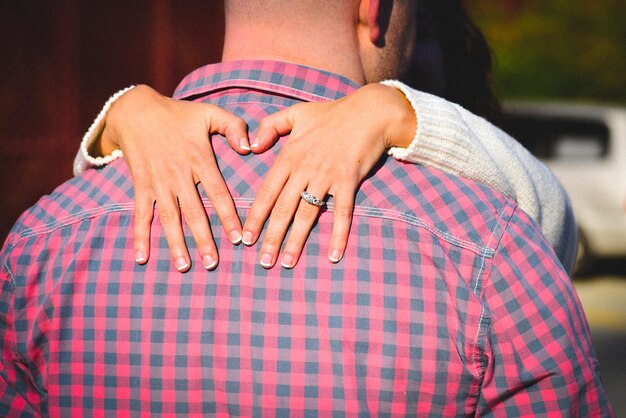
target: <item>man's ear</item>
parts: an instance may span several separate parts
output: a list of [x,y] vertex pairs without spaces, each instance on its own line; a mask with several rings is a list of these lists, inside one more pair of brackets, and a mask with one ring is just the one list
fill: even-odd
[[368,31],[369,39],[375,46],[382,47],[385,43],[385,35],[388,28],[391,15],[391,11],[393,7],[393,1],[389,0],[361,0],[360,11],[361,17],[361,21],[367,25]]
[[369,0],[369,5],[367,11],[367,22],[369,29],[369,38],[372,43],[377,44],[379,43],[381,35],[381,29],[379,21],[380,4],[380,0]]

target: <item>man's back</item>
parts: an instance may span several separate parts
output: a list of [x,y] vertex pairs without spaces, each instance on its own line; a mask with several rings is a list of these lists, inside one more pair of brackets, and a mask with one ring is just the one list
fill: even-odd
[[[170,264],[169,252],[159,222],[153,228],[151,259],[145,267],[134,264],[132,233],[133,192],[128,169],[122,160],[69,181],[29,211],[12,232],[0,257],[2,285],[0,304],[3,352],[0,412],[29,407],[54,415],[71,416],[103,411],[121,414],[173,414],[229,413],[234,415],[323,414],[421,415],[450,416],[490,412],[511,415],[527,415],[558,411],[566,415],[589,415],[607,407],[584,315],[572,286],[537,227],[511,202],[489,188],[433,170],[388,160],[360,187],[348,246],[342,261],[335,266],[326,259],[333,214],[323,212],[295,269],[264,269],[258,263],[258,247],[232,246],[214,213],[209,214],[221,260],[216,270],[208,273],[198,262],[183,276]],[[207,66],[191,74],[179,87],[177,97],[212,102],[244,118],[255,131],[262,116],[301,101],[339,98],[358,86],[344,78],[293,64],[251,61]],[[239,156],[220,137],[212,140],[222,172],[243,218],[281,144],[262,155]]]

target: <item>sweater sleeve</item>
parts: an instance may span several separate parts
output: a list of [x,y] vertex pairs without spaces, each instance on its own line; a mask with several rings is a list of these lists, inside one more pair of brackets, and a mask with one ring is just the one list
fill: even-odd
[[124,94],[136,86],[132,85],[119,91],[109,98],[96,118],[83,137],[74,161],[73,169],[73,173],[76,177],[86,170],[90,168],[103,166],[123,156],[122,150],[114,150],[110,155],[99,157],[94,157],[89,154],[90,147],[102,133],[105,125],[106,117],[111,106]]
[[436,96],[415,90],[398,81],[388,80],[382,83],[394,87],[404,93],[416,113],[418,126],[414,139],[407,148],[390,148],[389,154],[399,160],[426,165],[491,186],[517,202],[520,208],[530,215],[539,225],[566,270],[571,273],[575,260],[577,248],[577,231],[569,197],[558,180],[548,167],[531,155],[523,146],[497,127],[459,106]]

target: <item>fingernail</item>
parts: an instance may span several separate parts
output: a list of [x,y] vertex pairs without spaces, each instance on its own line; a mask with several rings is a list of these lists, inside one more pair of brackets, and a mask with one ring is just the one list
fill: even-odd
[[176,268],[178,271],[182,271],[188,268],[189,266],[185,258],[181,257],[177,259],[176,258],[175,263]]
[[263,253],[261,256],[260,260],[260,264],[264,267],[268,268],[271,267],[272,263],[272,256],[268,253]]
[[253,243],[253,234],[249,231],[244,231],[242,239],[242,242],[246,245],[252,245]]
[[204,267],[208,270],[213,268],[217,265],[217,261],[212,257],[210,255],[206,255],[202,258]]
[[248,150],[250,150],[250,146],[248,144],[248,140],[245,138],[241,138],[239,141],[239,145],[241,149]]
[[146,257],[144,253],[141,250],[137,250],[135,254],[135,259],[137,263],[142,264],[146,262]]
[[281,261],[281,265],[285,268],[292,268],[294,259],[292,255],[287,253],[283,255]]
[[257,134],[253,140],[251,146],[250,144],[250,148],[257,148],[259,146],[260,140],[260,135]]
[[333,250],[330,256],[330,261],[334,263],[337,263],[341,258],[341,253],[340,251],[335,249],[336,250]]
[[242,237],[240,232],[236,230],[232,230],[229,236],[230,236],[231,242],[236,245],[240,243],[242,241]]

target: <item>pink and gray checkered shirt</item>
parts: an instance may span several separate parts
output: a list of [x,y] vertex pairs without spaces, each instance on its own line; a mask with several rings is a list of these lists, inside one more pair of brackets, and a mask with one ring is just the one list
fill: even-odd
[[[198,261],[186,275],[174,270],[159,220],[153,225],[151,259],[144,267],[133,262],[133,189],[129,171],[123,159],[98,170],[90,170],[60,186],[24,214],[10,233],[1,254],[0,340],[2,357],[0,376],[0,416],[200,416],[204,415],[291,416],[611,416],[584,314],[574,289],[536,224],[511,201],[490,188],[428,168],[388,159],[360,186],[348,248],[342,261],[334,266],[326,259],[332,223],[332,204],[321,215],[296,269],[263,269],[258,263],[258,247],[232,246],[208,200],[204,199],[222,259],[216,271],[206,271]],[[339,98],[359,87],[345,78],[314,69],[280,62],[244,61],[205,66],[186,76],[174,95],[179,98],[214,103],[246,119],[252,132],[265,115],[299,102]],[[231,150],[222,136],[212,138],[219,164],[243,219],[281,144],[262,155],[241,156]],[[186,230],[190,252],[195,255],[193,239]]]

